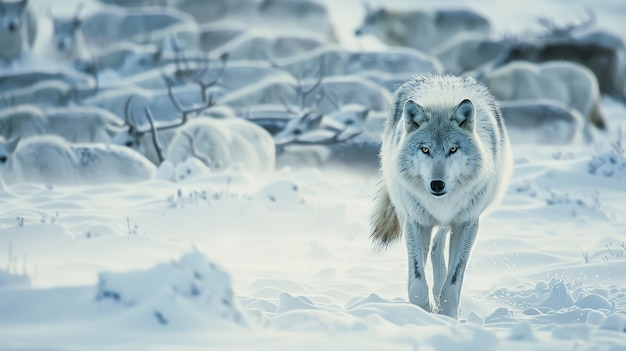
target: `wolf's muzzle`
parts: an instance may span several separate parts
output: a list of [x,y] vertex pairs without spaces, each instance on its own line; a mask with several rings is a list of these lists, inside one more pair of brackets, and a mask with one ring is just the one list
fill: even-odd
[[445,184],[443,181],[439,180],[433,180],[435,181],[431,181],[430,186],[433,193],[433,195],[438,196],[444,195],[445,194],[444,190],[445,188]]

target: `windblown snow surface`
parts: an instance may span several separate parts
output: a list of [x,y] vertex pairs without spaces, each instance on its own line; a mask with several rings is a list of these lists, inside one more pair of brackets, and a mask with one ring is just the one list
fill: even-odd
[[[38,185],[0,186],[0,350],[118,349],[129,350],[626,350],[626,107],[605,98],[603,108],[608,117],[609,133],[596,135],[595,144],[560,147],[514,145],[515,172],[504,201],[483,219],[463,285],[460,321],[427,313],[406,301],[407,261],[403,242],[384,252],[373,248],[368,237],[368,212],[377,175],[343,171],[282,169],[260,178],[235,169],[219,175],[194,174],[177,183],[157,179],[139,184],[52,188]],[[531,23],[531,16],[551,14],[556,19],[584,11],[570,3],[529,1],[518,3],[487,1],[472,3],[502,26]],[[619,26],[626,7],[615,1],[598,4],[599,23]],[[343,25],[347,33],[358,21],[361,13],[355,10],[349,23]],[[335,5],[337,19],[346,14],[343,4]]]

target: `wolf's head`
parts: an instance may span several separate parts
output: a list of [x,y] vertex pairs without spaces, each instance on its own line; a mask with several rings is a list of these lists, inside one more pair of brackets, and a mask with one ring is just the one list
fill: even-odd
[[16,138],[6,141],[4,138],[0,137],[0,177],[7,171],[12,168],[13,160],[13,155],[18,145],[20,138]]
[[5,32],[10,33],[20,33],[22,27],[23,21],[23,14],[28,4],[28,0],[23,0],[19,1],[0,1],[0,29]]
[[459,102],[457,106],[429,108],[421,106],[413,100],[407,100],[404,105],[401,120],[404,130],[399,161],[402,174],[409,182],[420,183],[426,193],[436,197],[440,197],[454,191],[476,175],[481,159],[481,154],[479,148],[475,142],[475,116],[476,112],[473,104],[470,100],[466,99]]

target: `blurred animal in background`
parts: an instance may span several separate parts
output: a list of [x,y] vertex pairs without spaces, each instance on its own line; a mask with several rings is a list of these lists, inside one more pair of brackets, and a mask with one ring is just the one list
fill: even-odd
[[49,19],[53,21],[53,28],[52,41],[49,45],[49,49],[44,52],[46,59],[72,65],[79,71],[92,73],[96,70],[90,59],[89,54],[85,45],[81,30],[82,21],[80,15],[84,5],[79,3],[75,12],[72,16],[58,17],[53,14],[49,6],[47,10]]
[[[454,8],[422,9],[366,8],[366,17],[356,31],[357,36],[372,35],[388,46],[381,49],[350,49],[338,42],[336,16],[322,0],[102,0],[86,9],[80,2],[75,10],[45,4],[38,10],[27,0],[0,0],[0,59],[7,63],[19,62],[0,73],[0,135],[7,140],[21,138],[20,144],[33,137],[58,136],[66,143],[110,143],[133,149],[155,165],[190,162],[217,171],[238,163],[252,172],[264,172],[281,166],[328,167],[342,166],[377,171],[384,118],[391,108],[390,93],[415,74],[439,74],[445,72],[479,77],[502,102],[502,112],[514,143],[560,144],[592,140],[593,127],[607,128],[600,104],[600,92],[626,101],[626,48],[620,37],[595,27],[595,15],[590,10],[588,19],[562,25],[551,19],[539,19],[545,31],[539,34],[496,33],[486,17],[470,9]],[[33,46],[38,20],[45,20],[45,8],[53,25],[52,39],[34,48],[42,65],[28,68],[31,60],[16,61]]]
[[535,99],[504,101],[499,102],[499,106],[506,125],[510,141],[514,144],[521,144],[526,143],[540,145],[564,145],[579,141],[584,141],[587,124],[579,112],[558,101],[539,98]]
[[175,25],[186,23],[192,26],[196,24],[190,15],[171,8],[150,7],[124,8],[112,6],[107,6],[100,9],[96,12],[88,15],[83,18],[82,31],[85,42],[89,49],[99,50],[109,45],[123,41],[134,39],[138,41],[146,37],[149,33]]
[[105,110],[94,107],[56,107],[43,110],[35,105],[20,105],[15,107],[0,110],[0,135],[6,139],[23,138],[38,135],[52,134],[63,137],[66,141],[83,143],[96,142],[110,142],[112,134],[123,125],[122,121],[115,115]]
[[55,185],[69,185],[92,184],[115,182],[125,183],[145,180],[151,178],[156,171],[156,167],[138,153],[128,148],[110,144],[71,144],[58,136],[46,135],[23,139],[0,140],[0,173],[7,184],[31,182]]
[[26,51],[32,47],[37,34],[37,24],[35,16],[29,6],[29,0],[22,0],[16,1],[2,0],[0,3],[0,59],[6,63],[9,64],[18,59],[22,53]]
[[423,52],[432,52],[433,48],[460,34],[476,33],[487,36],[491,29],[490,21],[485,17],[473,11],[465,9],[441,9],[433,10],[411,9],[392,9],[386,8],[372,9],[366,2],[364,19],[362,23],[355,31],[355,36],[372,35],[389,46],[402,46],[415,48]]
[[551,99],[561,103],[575,110],[583,116],[585,123],[585,137],[587,142],[591,141],[591,132],[589,128],[592,125],[601,130],[606,130],[606,122],[602,112],[600,91],[595,75],[587,68],[577,63],[565,61],[553,61],[536,64],[531,62],[515,61],[494,70],[486,70],[479,77],[500,101],[540,98]]
[[621,36],[596,27],[596,16],[593,10],[588,7],[587,11],[588,19],[564,25],[557,25],[553,19],[544,17],[539,19],[539,23],[546,28],[546,33],[538,37],[527,39],[522,38],[511,43],[510,48],[506,50],[500,58],[498,64],[504,64],[518,60],[537,62],[564,60],[578,63],[586,67],[594,73],[598,81],[601,92],[620,100],[626,102],[625,86],[626,82],[626,46]]

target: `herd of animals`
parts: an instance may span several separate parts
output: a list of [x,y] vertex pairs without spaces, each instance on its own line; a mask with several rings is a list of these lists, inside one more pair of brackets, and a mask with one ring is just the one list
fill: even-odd
[[[376,170],[384,121],[391,108],[390,95],[399,84],[417,74],[442,73],[470,76],[486,85],[497,98],[512,141],[557,144],[592,141],[595,131],[607,128],[600,101],[603,94],[625,102],[626,48],[620,36],[598,28],[593,11],[565,26],[545,18],[539,20],[546,30],[542,33],[504,36],[495,32],[487,16],[466,8],[419,9],[365,8],[365,16],[353,35],[375,37],[388,47],[376,50],[350,50],[341,45],[330,11],[320,0],[97,0],[66,14],[52,7],[36,12],[28,0],[0,0],[0,176],[6,184],[33,182],[56,185],[139,181],[153,177],[162,169],[172,169],[165,177],[175,181],[178,174],[192,171],[187,161],[198,161],[215,173],[236,165],[252,173],[269,172],[281,166],[321,166],[334,164]],[[48,20],[53,33],[40,32]]]

